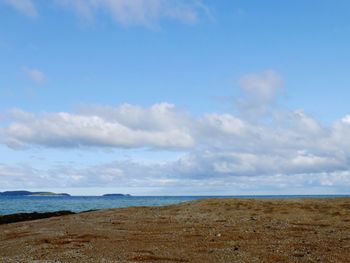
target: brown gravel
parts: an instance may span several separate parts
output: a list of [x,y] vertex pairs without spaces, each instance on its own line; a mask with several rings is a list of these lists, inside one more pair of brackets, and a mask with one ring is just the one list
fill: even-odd
[[323,262],[350,262],[350,198],[336,198],[332,199],[299,199],[277,200],[229,199],[209,199],[162,207],[138,207],[106,210],[17,223],[0,225],[0,262],[58,262],[202,262]]

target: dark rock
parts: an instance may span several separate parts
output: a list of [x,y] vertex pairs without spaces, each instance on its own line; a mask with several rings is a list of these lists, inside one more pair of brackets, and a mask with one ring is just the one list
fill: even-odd
[[68,211],[58,211],[54,212],[48,212],[40,213],[36,212],[30,213],[22,213],[6,215],[0,216],[0,224],[6,224],[18,222],[34,220],[48,218],[52,217],[68,215],[75,214],[74,212]]
[[304,257],[305,255],[305,253],[298,251],[297,251],[293,253],[293,256],[296,257]]

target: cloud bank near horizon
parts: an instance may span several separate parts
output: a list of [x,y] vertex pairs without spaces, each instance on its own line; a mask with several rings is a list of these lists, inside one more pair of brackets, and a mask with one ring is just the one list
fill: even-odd
[[25,185],[32,186],[56,185],[63,187],[83,187],[113,185],[128,187],[138,187],[145,186],[163,189],[174,187],[186,189],[190,184],[194,189],[259,189],[263,187],[278,190],[294,187],[327,188],[335,188],[341,193],[350,183],[350,115],[325,126],[301,110],[287,111],[276,106],[278,95],[283,88],[283,79],[274,71],[269,71],[243,76],[239,82],[242,95],[236,102],[240,114],[224,113],[208,113],[196,116],[178,109],[175,105],[163,102],[147,107],[125,104],[116,107],[106,106],[86,106],[73,112],[32,113],[17,109],[11,110],[0,124],[0,143],[16,150],[29,149],[55,148],[62,149],[71,148],[86,151],[97,149],[142,149],[146,151],[177,151],[181,153],[180,157],[170,161],[148,164],[135,160],[120,160],[113,162],[79,168],[66,165],[44,170],[26,166],[16,167],[2,164],[0,168],[0,179],[3,186]]

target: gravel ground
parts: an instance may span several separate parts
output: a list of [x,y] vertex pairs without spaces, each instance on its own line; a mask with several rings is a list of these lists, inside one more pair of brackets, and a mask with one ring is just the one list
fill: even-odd
[[334,198],[332,199],[299,199],[277,200],[231,199],[209,199],[162,207],[140,207],[112,209],[24,222],[0,225],[0,262],[8,263],[17,262],[53,263],[76,262],[213,262],[332,262],[350,262],[350,198]]

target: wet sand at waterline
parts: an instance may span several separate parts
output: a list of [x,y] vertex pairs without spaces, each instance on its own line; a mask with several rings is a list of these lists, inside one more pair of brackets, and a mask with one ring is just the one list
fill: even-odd
[[236,199],[208,199],[161,207],[135,207],[104,210],[23,222],[0,225],[0,262],[134,262],[323,262],[350,262],[350,198],[326,198],[324,199],[286,199],[282,200]]

